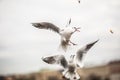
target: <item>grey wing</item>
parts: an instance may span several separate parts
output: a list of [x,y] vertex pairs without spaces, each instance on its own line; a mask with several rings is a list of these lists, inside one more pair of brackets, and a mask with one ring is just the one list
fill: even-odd
[[86,53],[90,50],[93,45],[99,41],[100,40],[97,40],[93,42],[86,45],[78,50],[76,54],[76,59],[79,61],[81,61]]
[[64,56],[62,55],[54,55],[56,56],[51,56],[43,58],[42,59],[43,61],[49,64],[56,64],[60,65],[64,68],[65,68],[69,65],[68,64]]
[[71,23],[71,17],[67,23],[66,27],[68,27]]
[[32,23],[32,27],[33,26],[40,29],[48,29],[58,33],[60,32],[60,28],[51,23],[47,22],[42,22],[40,23]]

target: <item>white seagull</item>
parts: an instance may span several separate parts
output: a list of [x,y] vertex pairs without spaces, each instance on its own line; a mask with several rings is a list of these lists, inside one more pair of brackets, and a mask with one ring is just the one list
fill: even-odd
[[81,32],[79,31],[80,27],[79,28],[73,27],[67,27],[69,24],[70,26],[71,20],[71,18],[65,28],[63,29],[61,29],[55,25],[51,23],[47,22],[33,23],[32,22],[32,26],[33,26],[40,29],[46,29],[51,30],[57,33],[61,36],[61,41],[60,45],[64,51],[66,51],[68,46],[69,44],[70,46],[70,43],[74,45],[77,45],[75,43],[71,42],[71,40],[70,39],[72,34],[76,32],[76,31]]
[[[78,63],[82,61],[82,60],[85,55],[96,42],[99,42],[97,41],[99,40],[95,41],[86,45],[82,48],[79,49],[76,53],[76,55],[72,55],[71,54],[70,59],[68,62],[63,55],[56,55],[43,58],[42,59],[43,61],[49,64],[56,64],[61,65],[64,69],[63,73],[62,71],[63,78],[65,78],[69,80],[80,80],[80,76],[77,72],[77,68],[81,66],[78,65]],[[77,63],[76,60],[80,61]]]

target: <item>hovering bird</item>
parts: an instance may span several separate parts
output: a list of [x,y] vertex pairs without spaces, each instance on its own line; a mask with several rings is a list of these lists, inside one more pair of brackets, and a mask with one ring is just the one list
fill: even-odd
[[80,62],[81,64],[81,62],[83,59],[83,58],[93,45],[97,42],[99,42],[97,41],[99,40],[95,41],[86,45],[78,50],[75,55],[71,55],[70,58],[70,59],[68,62],[66,59],[63,55],[56,55],[43,58],[42,59],[43,61],[49,64],[57,64],[62,66],[64,70],[63,70],[62,74],[64,79],[65,78],[71,80],[80,80],[80,76],[77,72],[77,68],[82,66],[77,64]]
[[66,51],[68,46],[69,44],[70,46],[70,43],[74,45],[77,45],[70,40],[72,34],[78,31],[79,33],[80,31],[79,32],[80,27],[76,28],[78,27],[67,27],[69,24],[70,26],[71,20],[71,18],[68,23],[68,25],[63,29],[61,29],[55,25],[51,23],[47,22],[33,23],[32,22],[32,26],[33,26],[40,29],[46,29],[51,30],[57,33],[61,36],[61,41],[60,45],[64,51]]

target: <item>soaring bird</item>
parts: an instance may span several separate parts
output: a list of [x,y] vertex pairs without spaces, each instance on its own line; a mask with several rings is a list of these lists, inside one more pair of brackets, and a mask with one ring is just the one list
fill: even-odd
[[43,58],[42,59],[43,61],[49,64],[57,64],[62,66],[64,70],[63,70],[62,74],[64,79],[65,78],[71,80],[80,80],[80,76],[77,72],[77,68],[82,66],[80,64],[78,67],[79,62],[82,63],[80,62],[84,59],[83,58],[93,45],[97,42],[99,42],[97,41],[99,40],[95,41],[86,45],[78,50],[75,55],[71,55],[70,58],[70,59],[68,62],[66,59],[63,55],[56,55]]
[[[79,31],[80,27],[79,28],[75,27],[66,27],[63,29],[61,29],[55,25],[51,23],[47,22],[41,22],[39,23],[32,23],[32,27],[33,26],[40,29],[46,29],[51,30],[57,33],[61,36],[61,41],[60,45],[64,51],[66,51],[68,46],[69,44],[70,46],[70,43],[74,45],[77,45],[70,40],[72,34],[76,32],[76,31],[81,32]],[[71,21],[71,19],[70,19],[67,26],[70,25]]]

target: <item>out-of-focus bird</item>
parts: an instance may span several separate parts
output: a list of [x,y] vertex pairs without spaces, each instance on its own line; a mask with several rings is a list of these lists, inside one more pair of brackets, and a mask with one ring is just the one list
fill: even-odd
[[80,0],[78,0],[78,3],[80,3]]
[[84,67],[82,66],[84,65],[81,66],[81,64],[79,66],[78,65],[79,61],[81,63],[82,59],[83,61],[83,58],[93,45],[97,42],[99,42],[97,41],[99,40],[95,41],[86,45],[78,50],[75,55],[71,55],[70,58],[70,59],[68,62],[63,55],[56,55],[43,58],[42,59],[43,61],[49,64],[56,64],[61,65],[64,69],[63,73],[62,71],[63,77],[64,78],[71,80],[80,80],[80,76],[77,72],[77,68],[80,67]]
[[[51,30],[57,33],[61,36],[61,41],[60,45],[64,51],[66,51],[68,46],[69,44],[70,46],[70,43],[74,45],[77,45],[70,40],[72,34],[78,31],[79,33],[80,31],[79,32],[80,27],[76,28],[78,27],[66,27],[63,29],[61,29],[55,25],[51,23],[47,22],[41,22],[39,23],[32,23],[32,27],[33,26],[40,29],[46,29]],[[70,25],[71,21],[71,19],[70,19],[67,26]]]
[[108,30],[111,31],[109,32],[113,34],[114,33],[112,29]]

